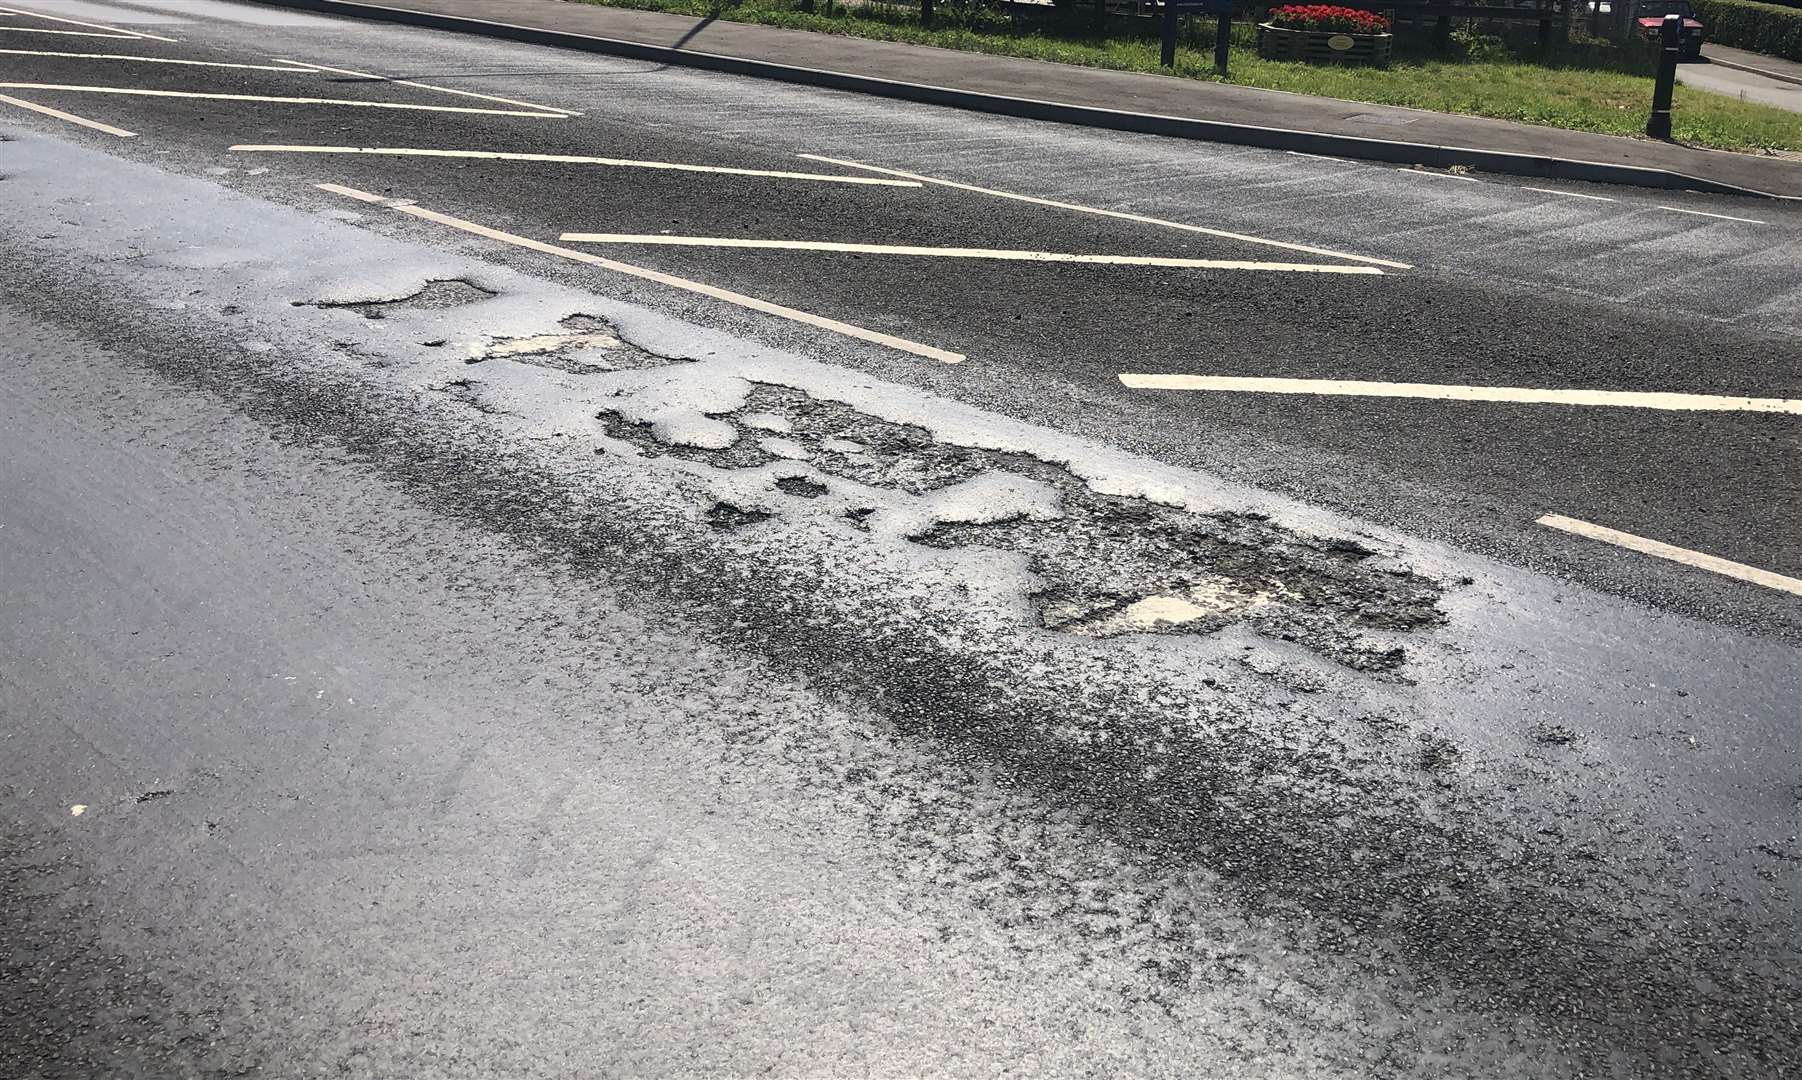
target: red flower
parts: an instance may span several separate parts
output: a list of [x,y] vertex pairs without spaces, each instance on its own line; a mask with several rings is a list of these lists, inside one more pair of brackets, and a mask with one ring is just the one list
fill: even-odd
[[1374,12],[1349,7],[1332,5],[1291,5],[1272,9],[1268,22],[1275,26],[1289,29],[1358,34],[1376,34],[1388,32],[1391,20]]

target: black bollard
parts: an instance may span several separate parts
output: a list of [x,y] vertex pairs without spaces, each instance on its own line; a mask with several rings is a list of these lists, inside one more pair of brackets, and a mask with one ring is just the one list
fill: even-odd
[[1671,112],[1677,63],[1680,55],[1683,19],[1679,14],[1666,15],[1662,27],[1662,48],[1656,75],[1652,108],[1646,130],[1648,136],[1660,139],[1671,139],[1672,125]]
[[1161,67],[1174,68],[1176,48],[1177,26],[1177,14],[1176,5],[1170,0],[1164,0],[1164,10],[1162,26]]
[[1223,79],[1227,77],[1231,32],[1231,13],[1221,13],[1218,18],[1215,46],[1215,73]]

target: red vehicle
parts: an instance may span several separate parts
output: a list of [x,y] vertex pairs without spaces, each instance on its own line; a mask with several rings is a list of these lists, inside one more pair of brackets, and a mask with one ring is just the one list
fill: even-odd
[[1701,59],[1701,49],[1705,35],[1705,25],[1697,19],[1688,0],[1640,0],[1634,12],[1637,25],[1641,34],[1656,45],[1661,43],[1663,22],[1666,15],[1678,15],[1684,20],[1680,43],[1682,59],[1692,61]]

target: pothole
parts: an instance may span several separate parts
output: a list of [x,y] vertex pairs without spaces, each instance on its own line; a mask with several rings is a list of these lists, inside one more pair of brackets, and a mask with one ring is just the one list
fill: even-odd
[[445,394],[480,413],[487,415],[501,415],[504,411],[483,396],[480,388],[482,384],[473,379],[459,378],[427,388],[433,391]]
[[828,490],[826,485],[805,477],[791,476],[778,479],[775,486],[784,493],[802,498],[813,499],[825,495]]
[[501,359],[579,374],[621,370],[641,370],[688,362],[686,358],[672,357],[650,351],[624,340],[610,322],[597,316],[576,313],[560,321],[562,332],[496,340],[465,361],[471,365]]
[[[1099,494],[1066,468],[1024,454],[971,448],[935,440],[925,428],[889,422],[787,387],[759,382],[736,411],[709,418],[738,434],[725,446],[683,445],[654,426],[602,413],[606,435],[631,443],[649,458],[665,455],[729,470],[753,469],[784,458],[803,460],[820,473],[905,497],[923,497],[986,474],[1009,474],[1054,488],[1061,512],[1056,521],[1030,515],[983,522],[928,520],[912,541],[932,548],[987,547],[1024,555],[1040,583],[1033,599],[1045,628],[1100,639],[1135,633],[1200,634],[1243,622],[1269,637],[1293,642],[1359,671],[1392,672],[1405,664],[1406,650],[1389,637],[1444,623],[1439,582],[1376,558],[1376,551],[1353,539],[1308,537],[1252,512],[1196,512],[1132,498]],[[777,481],[777,488],[808,499],[824,493],[825,485],[800,476]],[[843,520],[868,530],[875,508],[834,511]],[[772,453],[770,431],[782,431],[780,453]]]
[[707,514],[708,524],[719,530],[733,530],[747,527],[770,519],[773,515],[765,511],[744,508],[730,503],[722,502],[712,505]]
[[296,301],[294,306],[312,306],[324,309],[338,309],[355,311],[370,319],[381,319],[395,311],[451,309],[494,297],[497,293],[460,278],[456,279],[435,279],[427,282],[421,290],[404,297],[384,300],[362,301]]

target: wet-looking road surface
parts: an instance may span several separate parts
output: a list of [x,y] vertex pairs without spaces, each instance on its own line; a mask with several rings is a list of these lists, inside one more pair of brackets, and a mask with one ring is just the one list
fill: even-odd
[[901,1076],[1786,1077],[1802,1066],[1799,470],[1802,430],[1802,210],[1670,193],[1525,185],[1017,122],[243,4],[13,1],[0,44],[0,976],[0,1074],[8,1076]]

